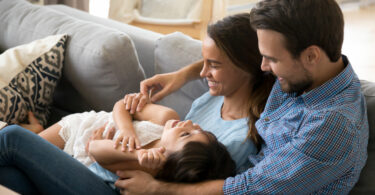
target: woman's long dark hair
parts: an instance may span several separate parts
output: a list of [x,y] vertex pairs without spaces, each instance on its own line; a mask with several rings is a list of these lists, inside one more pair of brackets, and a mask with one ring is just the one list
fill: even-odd
[[209,142],[208,144],[199,142],[190,142],[185,145],[182,150],[175,152],[168,156],[166,162],[161,170],[157,174],[155,178],[168,182],[172,182],[193,183],[207,180],[222,179],[235,175],[235,171],[236,167],[235,163],[224,145],[217,141],[216,137],[211,132],[203,132],[207,135]]
[[255,126],[255,122],[259,119],[260,115],[263,111],[270,92],[275,81],[273,75],[264,73],[261,69],[262,56],[261,55],[258,48],[258,40],[256,32],[252,28],[250,24],[250,13],[242,13],[226,17],[215,23],[208,26],[207,32],[209,37],[214,40],[216,45],[224,52],[237,67],[250,74],[250,80],[248,84],[250,92],[248,99],[248,104],[249,108],[248,115],[248,123],[249,129],[247,138],[252,140],[259,148],[261,141],[260,137]]

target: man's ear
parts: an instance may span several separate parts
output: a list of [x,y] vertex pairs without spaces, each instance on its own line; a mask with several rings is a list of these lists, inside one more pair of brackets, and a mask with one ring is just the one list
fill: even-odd
[[305,49],[302,53],[302,57],[306,64],[310,66],[313,65],[313,66],[319,63],[320,59],[321,59],[322,51],[319,46],[313,45]]

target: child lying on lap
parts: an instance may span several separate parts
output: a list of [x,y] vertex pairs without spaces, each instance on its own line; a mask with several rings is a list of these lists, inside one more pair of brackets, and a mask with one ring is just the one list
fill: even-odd
[[[195,182],[212,179],[222,179],[235,175],[235,164],[224,146],[218,142],[214,135],[201,129],[198,125],[194,124],[190,121],[180,121],[176,112],[163,106],[154,104],[147,104],[142,111],[131,115],[125,108],[124,104],[121,99],[115,105],[112,113],[104,112],[88,112],[69,115],[45,130],[40,132],[39,135],[65,151],[87,166],[98,175],[112,185],[118,177],[114,173],[118,170],[143,170],[162,180],[180,182]],[[111,139],[103,139],[103,136]]]

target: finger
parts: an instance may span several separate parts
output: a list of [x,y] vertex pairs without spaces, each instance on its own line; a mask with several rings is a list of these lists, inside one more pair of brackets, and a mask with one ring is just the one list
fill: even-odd
[[152,150],[148,152],[148,160],[147,158],[148,163],[147,161],[149,167],[153,165],[152,164],[154,161],[154,157],[152,151]]
[[143,95],[140,99],[137,107],[137,112],[140,112],[148,102],[148,97]]
[[136,170],[131,171],[127,170],[123,171],[119,170],[120,171],[116,171],[116,176],[117,174],[120,178],[124,179],[128,179],[134,177],[136,174],[137,176],[138,171]]
[[134,146],[135,142],[133,137],[129,138],[128,148],[130,152],[134,150]]
[[102,135],[105,130],[105,128],[107,124],[106,122],[105,124],[98,129],[97,130],[97,134]]
[[141,144],[138,138],[135,138],[135,143],[136,149],[140,149],[141,148]]
[[142,164],[142,158],[145,150],[142,150],[138,151],[138,155],[137,153],[138,157],[138,161],[141,166]]
[[139,102],[140,97],[137,93],[133,99],[131,106],[130,113],[133,114],[135,113],[137,107]]
[[158,150],[152,150],[153,156],[152,169],[154,169],[158,167],[160,163],[160,153],[156,151]]
[[156,77],[152,77],[143,81],[141,81],[140,86],[140,93],[142,93],[142,94],[147,96],[149,95],[149,91],[151,87],[152,89],[152,84],[150,83],[153,83],[155,78]]
[[120,137],[115,140],[114,148],[116,149],[119,145],[122,139]]
[[148,152],[144,152],[141,156],[140,161],[140,165],[143,166],[147,166],[148,160]]
[[128,138],[127,136],[123,138],[122,143],[122,151],[126,151],[126,147],[128,147],[129,136]]
[[115,128],[114,127],[110,127],[112,128],[108,129],[108,131],[105,137],[107,138],[105,139],[113,139],[113,138],[115,134]]
[[127,110],[129,111],[131,107],[133,99],[133,95],[132,94],[128,94],[127,96],[126,109]]
[[156,102],[160,100],[166,96],[167,93],[168,95],[168,92],[166,88],[164,88],[166,87],[162,88],[162,90],[154,94],[151,98],[151,102]]
[[124,97],[123,102],[125,106],[126,107],[128,95],[126,94]]
[[159,147],[158,149],[158,153],[159,151],[162,155],[166,150],[165,147],[161,146],[163,147]]

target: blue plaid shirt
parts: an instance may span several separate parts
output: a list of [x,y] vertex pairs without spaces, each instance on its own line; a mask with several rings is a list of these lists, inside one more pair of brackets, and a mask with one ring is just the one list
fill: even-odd
[[349,192],[358,180],[361,170],[365,164],[367,157],[368,125],[365,101],[360,89],[360,83],[346,57],[342,56],[346,67],[339,75],[319,87],[299,96],[294,93],[286,93],[282,91],[278,82],[274,85],[265,109],[256,125],[260,135],[265,141],[265,145],[262,150],[264,155],[254,167],[239,175],[226,179],[223,189],[225,194],[345,194]]

